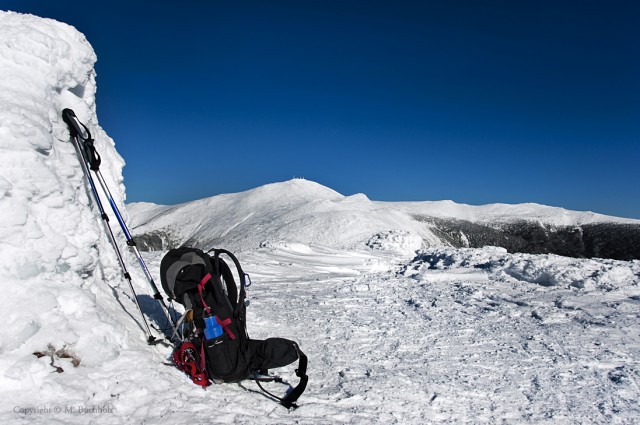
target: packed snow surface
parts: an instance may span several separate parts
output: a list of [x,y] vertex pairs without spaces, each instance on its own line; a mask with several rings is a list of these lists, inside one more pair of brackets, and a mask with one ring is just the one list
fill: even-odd
[[[207,237],[219,247],[234,247],[254,284],[249,288],[248,331],[253,338],[277,336],[296,340],[309,358],[309,387],[299,400],[300,408],[290,412],[263,396],[254,383],[215,385],[204,391],[168,363],[172,348],[167,345],[148,346],[140,317],[88,188],[60,111],[70,107],[91,130],[103,160],[102,171],[122,212],[125,194],[121,173],[123,162],[95,117],[94,51],[82,35],[64,23],[0,11],[0,148],[3,160],[0,176],[0,277],[5,308],[0,336],[0,422],[44,424],[341,423],[637,423],[640,417],[640,332],[640,262],[509,254],[502,248],[462,249],[423,246],[431,235],[409,218],[419,204],[399,208],[368,200],[364,195],[346,197],[313,182],[293,181],[173,207],[137,205],[136,226],[157,218],[176,231],[182,222],[191,236],[214,225]],[[154,328],[166,327],[162,313],[111,215],[111,221],[145,314]],[[156,282],[163,252],[149,252],[144,256]],[[204,207],[221,210],[218,221],[198,222]],[[293,365],[276,371],[294,384]],[[303,223],[295,210],[307,208],[313,217]],[[179,216],[166,218],[171,209],[181,209]]]

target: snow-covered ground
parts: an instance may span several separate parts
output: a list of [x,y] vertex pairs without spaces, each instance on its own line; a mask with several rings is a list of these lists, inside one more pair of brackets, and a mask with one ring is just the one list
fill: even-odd
[[278,334],[297,339],[310,357],[310,387],[301,400],[304,407],[283,418],[276,408],[271,418],[237,416],[234,420],[247,422],[299,420],[303,423],[431,423],[635,423],[640,417],[638,402],[640,375],[639,352],[640,262],[619,262],[608,260],[578,260],[555,256],[512,255],[497,247],[479,250],[429,249],[412,259],[383,251],[328,251],[305,246],[285,244],[249,252],[242,258],[248,270],[254,270],[249,320],[251,335],[260,338]]
[[[300,408],[290,412],[264,397],[254,383],[218,385],[202,390],[167,362],[172,350],[168,345],[149,346],[133,299],[90,195],[60,111],[69,106],[90,127],[103,160],[102,171],[127,221],[121,160],[112,141],[100,127],[95,113],[94,52],[82,35],[68,25],[29,16],[0,12],[0,151],[0,282],[5,306],[0,336],[0,423],[70,424],[315,423],[603,423],[633,424],[640,421],[640,326],[640,262],[509,254],[500,248],[462,249],[426,246],[433,235],[409,218],[412,209],[425,207],[408,203],[404,209],[368,200],[364,195],[346,197],[312,182],[294,181],[255,189],[244,195],[224,195],[194,204],[224,209],[227,220],[209,221],[184,209],[173,219],[159,215],[179,207],[141,206],[130,221],[138,226],[160,219],[188,236],[211,230],[207,244],[234,249],[254,282],[249,291],[248,330],[253,338],[280,336],[297,341],[309,358],[309,387],[299,400]],[[113,217],[111,221],[145,314],[156,329],[165,325],[162,314]],[[156,281],[163,251],[143,254]],[[504,214],[505,208],[487,207],[486,216]],[[278,371],[291,378],[293,365]],[[483,209],[474,208],[458,214],[479,214]]]
[[[103,406],[111,411],[90,415],[99,423],[534,423],[636,423],[640,415],[639,313],[640,309],[640,262],[570,259],[563,257],[506,254],[501,248],[469,249],[427,249],[413,259],[387,251],[348,251],[279,242],[243,254],[240,259],[254,282],[249,292],[248,324],[251,337],[283,336],[298,341],[310,359],[309,370],[310,383],[297,411],[289,412],[263,397],[253,382],[214,386],[203,392],[174,368],[162,365],[171,348],[145,346],[143,330],[131,320],[125,321],[128,344],[109,344],[117,354],[101,363],[72,369],[68,360],[55,360],[66,372],[54,374],[49,359],[25,358],[37,378],[25,394],[3,399],[7,410],[0,420],[15,421],[24,415],[9,410],[14,405],[29,407]],[[84,423],[87,415],[61,414],[28,415],[33,423]],[[162,252],[145,255],[156,277]],[[148,302],[144,307],[162,325],[158,307]],[[292,366],[281,370],[284,377],[293,377]],[[59,339],[50,334],[51,342],[58,345]],[[130,305],[127,310],[135,317],[136,311]]]

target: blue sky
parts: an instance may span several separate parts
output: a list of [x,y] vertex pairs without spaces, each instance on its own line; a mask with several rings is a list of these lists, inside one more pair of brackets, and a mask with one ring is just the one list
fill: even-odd
[[640,49],[640,4],[634,1],[285,1],[113,1],[109,2],[2,0],[2,9],[31,13],[67,22],[85,34],[97,53],[97,116],[127,163],[124,171],[128,200],[170,204],[248,189],[267,183],[303,176],[348,195],[362,191],[375,200],[451,200],[471,204],[532,202],[640,219]]

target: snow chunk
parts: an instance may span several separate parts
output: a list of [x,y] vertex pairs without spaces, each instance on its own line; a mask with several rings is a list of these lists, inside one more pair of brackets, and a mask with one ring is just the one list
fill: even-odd
[[480,249],[429,248],[418,253],[412,264],[405,269],[404,275],[426,280],[435,271],[474,270],[492,274],[494,279],[536,284],[545,287],[558,287],[586,290],[610,291],[640,284],[640,261],[629,262],[603,259],[581,259],[552,255],[510,254],[504,248],[494,247],[487,247]]
[[373,250],[388,251],[392,251],[404,254],[411,254],[423,247],[423,239],[418,235],[406,231],[398,230],[391,230],[378,233],[372,236],[369,240],[366,245]]

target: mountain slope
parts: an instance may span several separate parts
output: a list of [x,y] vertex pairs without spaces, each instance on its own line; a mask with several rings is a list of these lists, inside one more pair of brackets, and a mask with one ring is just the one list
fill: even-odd
[[412,214],[441,218],[448,218],[472,222],[489,224],[494,223],[509,223],[519,221],[537,221],[548,225],[559,226],[572,226],[607,222],[625,224],[640,224],[640,220],[629,219],[611,216],[590,212],[575,211],[533,203],[513,204],[490,204],[477,206],[457,203],[450,201],[425,201],[423,202],[393,202],[393,207]]
[[128,204],[134,225],[134,231],[141,245],[151,249],[162,249],[188,244],[204,247],[225,246],[235,249],[252,249],[266,243],[280,240],[339,248],[355,248],[367,245],[382,246],[381,240],[394,240],[409,249],[423,246],[482,247],[488,245],[505,247],[511,252],[536,253],[552,253],[576,257],[601,257],[625,260],[640,258],[640,221],[529,203],[516,205],[498,204],[479,206],[457,204],[451,201],[421,202],[388,202],[370,201],[363,193],[347,197],[317,183],[299,179],[271,184],[240,193],[220,195],[175,206],[162,206],[145,203]]
[[[408,238],[418,241],[413,250],[420,248],[420,239],[432,244],[440,242],[426,226],[415,220],[408,214],[370,200],[361,194],[346,197],[317,183],[300,178],[284,182],[271,184],[241,193],[221,195],[172,207],[133,203],[127,206],[132,218],[134,232],[139,239],[157,248],[187,243],[205,247],[222,244],[234,250],[255,248],[265,243],[281,241],[315,244],[336,248],[350,248],[362,246],[376,234],[387,231],[400,232]],[[169,245],[153,245],[154,237],[156,242],[163,237]]]

